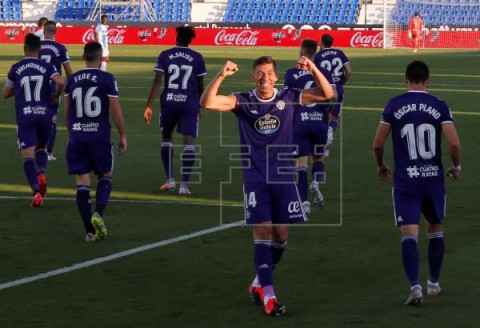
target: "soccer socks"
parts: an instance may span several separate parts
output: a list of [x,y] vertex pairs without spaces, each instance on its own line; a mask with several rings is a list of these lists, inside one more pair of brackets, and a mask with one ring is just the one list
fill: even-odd
[[57,130],[57,126],[56,122],[52,122],[52,125],[50,135],[47,146],[47,153],[53,153],[53,148],[55,143]]
[[419,285],[419,258],[417,242],[417,237],[407,234],[402,236],[401,249],[402,253],[402,257],[404,269],[411,286]]
[[108,177],[104,177],[100,179],[99,178],[96,190],[96,196],[95,211],[101,216],[103,216],[103,212],[105,209],[109,199],[111,193],[112,187],[112,179]]
[[84,224],[87,233],[91,233],[95,234],[95,230],[91,222],[92,212],[91,208],[90,195],[90,187],[85,185],[78,185],[77,188],[76,199],[77,207],[80,213],[81,218]]
[[308,200],[307,196],[308,192],[308,185],[307,168],[300,165],[297,169],[297,187],[300,197],[301,201],[304,202]]
[[283,255],[285,249],[288,243],[286,240],[285,242],[281,244],[274,242],[271,243],[271,249],[272,257],[273,269],[278,264]]
[[440,273],[443,261],[444,251],[444,243],[443,232],[439,232],[433,233],[427,235],[429,240],[428,253],[428,257],[430,272],[429,280],[433,283],[437,283],[439,278]]
[[48,156],[46,151],[44,150],[46,149],[40,149],[35,152],[35,159],[37,171],[37,173],[42,173],[46,172],[47,164],[48,160]]
[[33,192],[36,192],[40,190],[38,181],[37,176],[37,168],[35,162],[35,160],[31,157],[26,157],[28,158],[24,158],[23,166],[24,170],[24,173],[31,188]]
[[101,61],[101,63],[100,70],[105,71],[107,71],[107,62],[103,61]]
[[312,166],[312,172],[313,180],[319,183],[324,183],[325,181],[325,167],[323,162],[317,161],[319,162],[314,162]]
[[269,298],[275,296],[272,285],[273,283],[273,261],[271,248],[272,244],[271,240],[254,240],[254,261],[257,273],[258,279],[264,293],[264,298]]
[[173,155],[174,153],[173,148],[173,144],[170,142],[161,142],[161,157],[165,172],[168,181],[171,181],[173,178],[173,174],[172,170],[173,166]]
[[182,154],[182,173],[182,182],[184,183],[188,183],[190,179],[191,174],[195,159],[195,145],[188,144],[184,146]]
[[330,121],[328,125],[330,129],[331,128],[332,128],[333,132],[335,132],[337,128],[338,124],[337,121]]

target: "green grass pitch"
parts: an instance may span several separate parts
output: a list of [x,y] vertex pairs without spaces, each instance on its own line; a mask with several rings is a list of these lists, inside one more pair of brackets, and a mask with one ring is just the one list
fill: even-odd
[[[354,72],[347,86],[342,123],[326,165],[328,182],[322,187],[327,202],[324,210],[313,209],[310,226],[292,227],[287,251],[274,276],[277,295],[287,305],[287,315],[281,318],[267,318],[261,309],[250,303],[247,288],[254,274],[251,228],[237,226],[155,248],[84,268],[0,290],[0,327],[277,327],[473,327],[478,324],[479,254],[478,192],[480,184],[479,127],[480,80],[478,51],[420,51],[413,55],[410,50],[345,49]],[[143,111],[153,75],[152,68],[162,47],[113,46],[111,50],[111,61],[108,70],[117,76],[130,146],[125,157],[116,157],[112,199],[104,215],[110,233],[107,242],[84,243],[84,231],[74,201],[74,178],[66,174],[65,152],[66,134],[61,116],[55,152],[58,160],[48,164],[49,194],[42,208],[29,208],[31,194],[27,186],[16,145],[13,100],[0,100],[0,285],[55,270],[225,224],[238,222],[243,218],[241,176],[239,170],[230,171],[230,154],[237,151],[238,131],[234,115],[203,111],[198,142],[201,147],[201,184],[191,185],[193,197],[187,198],[157,190],[164,179],[159,155],[160,137],[157,111],[150,127],[143,123]],[[438,298],[427,297],[419,308],[404,307],[408,286],[401,264],[399,231],[393,225],[390,185],[381,183],[377,177],[371,146],[381,109],[389,98],[404,91],[403,73],[406,66],[412,59],[421,59],[429,64],[432,74],[431,93],[447,101],[451,106],[463,147],[462,178],[456,182],[447,181],[446,255],[441,280],[443,291]],[[205,82],[209,82],[227,58],[238,63],[240,70],[237,75],[226,80],[220,89],[224,94],[251,89],[251,61],[261,55],[271,55],[278,60],[281,85],[284,72],[294,64],[299,52],[294,48],[259,48],[197,47],[206,59],[208,72]],[[21,45],[3,45],[0,54],[0,83],[3,87],[9,67],[23,56]],[[426,281],[428,269],[425,230],[422,225],[420,243],[422,284]],[[80,46],[69,46],[74,71],[82,67]],[[391,148],[388,142],[387,160],[392,165]],[[180,147],[176,153],[176,169],[179,162]],[[445,149],[445,165],[450,165]]]

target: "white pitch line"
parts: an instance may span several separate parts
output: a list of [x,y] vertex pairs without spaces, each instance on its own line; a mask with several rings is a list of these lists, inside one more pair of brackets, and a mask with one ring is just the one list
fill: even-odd
[[[214,203],[192,202],[179,201],[145,200],[140,200],[118,199],[109,199],[109,202],[124,203],[134,203],[157,204],[179,204],[207,206],[213,206],[236,207],[243,207],[243,204],[228,204]],[[76,199],[72,197],[71,198],[67,197],[53,197],[47,196],[45,199],[48,201],[52,200],[59,201],[75,201]],[[31,200],[31,196],[15,196],[1,195],[0,200],[5,199],[9,200],[14,199],[27,199]]]
[[66,267],[32,276],[23,278],[0,284],[0,290],[8,289],[9,288],[26,284],[39,280],[44,279],[63,274],[100,264],[143,252],[156,248],[183,241],[216,232],[239,226],[244,222],[243,220],[228,224],[222,225],[195,232],[177,237],[138,247],[96,259],[83,262]]

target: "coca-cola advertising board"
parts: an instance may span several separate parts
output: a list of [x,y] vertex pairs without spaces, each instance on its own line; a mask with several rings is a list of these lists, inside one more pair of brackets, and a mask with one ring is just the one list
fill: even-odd
[[[335,38],[335,47],[384,48],[384,35],[382,30],[348,29],[343,30],[339,29],[335,30],[327,28],[321,29],[296,29],[286,27],[275,29],[263,28],[196,28],[196,37],[191,45],[224,46],[288,46],[299,47],[301,39],[308,38],[319,40],[323,34],[328,33]],[[175,28],[157,27],[138,27],[110,26],[108,34],[109,43],[113,45],[174,45],[176,36]],[[425,46],[429,48],[440,48],[445,46],[463,48],[479,48],[480,31],[440,31],[436,30],[434,35]],[[94,26],[89,27],[81,26],[74,27],[66,26],[58,26],[56,40],[64,44],[82,44],[94,40]],[[32,27],[21,24],[11,24],[0,27],[0,43],[23,43],[24,35],[32,31]],[[473,41],[470,43],[461,42],[454,44],[448,40],[459,40],[468,39]],[[407,40],[404,45],[395,45],[410,47]],[[408,39],[402,35],[401,40]]]

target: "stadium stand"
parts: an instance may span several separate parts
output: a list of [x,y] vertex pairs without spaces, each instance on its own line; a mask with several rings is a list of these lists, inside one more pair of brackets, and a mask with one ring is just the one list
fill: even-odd
[[421,15],[425,25],[463,25],[476,25],[480,24],[480,0],[445,0],[440,3],[437,1],[425,1],[421,3],[416,3],[406,0],[398,0],[395,6],[390,13],[390,20],[399,24],[408,24],[415,11],[418,11]]
[[21,0],[0,0],[0,20],[18,20],[22,19],[22,11]]
[[272,23],[325,24],[355,24],[357,20],[362,4],[360,0],[333,0],[327,1],[305,0],[230,0],[227,9],[223,18],[223,22],[234,23]]

